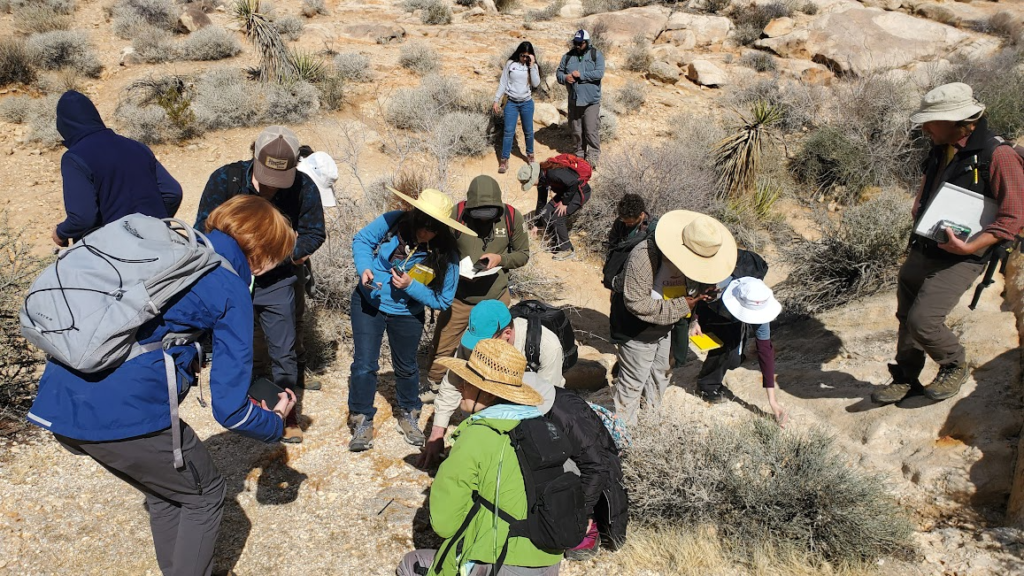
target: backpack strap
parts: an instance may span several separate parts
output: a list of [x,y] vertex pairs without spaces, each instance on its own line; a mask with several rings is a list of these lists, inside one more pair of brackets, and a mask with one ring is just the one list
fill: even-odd
[[447,546],[436,555],[431,570],[437,574],[441,574],[441,568],[445,559],[451,550],[452,546],[461,539],[468,527],[479,511],[482,505],[482,498],[476,490],[472,494],[473,504],[462,523],[456,532],[448,541]]
[[401,215],[389,228],[386,233],[373,249],[372,255],[375,259],[379,254],[381,247],[395,237],[402,218]]
[[243,168],[245,162],[236,162],[229,165],[227,169],[228,173],[227,194],[228,198],[232,197],[238,194],[242,189],[246,187],[244,181],[245,172]]
[[542,334],[542,323],[539,316],[539,311],[534,310],[532,314],[527,319],[527,331],[525,355],[527,360],[527,367],[529,371],[538,372],[540,368],[540,345]]

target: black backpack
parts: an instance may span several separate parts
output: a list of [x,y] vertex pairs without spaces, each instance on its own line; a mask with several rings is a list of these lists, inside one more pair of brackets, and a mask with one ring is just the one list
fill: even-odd
[[[435,572],[440,570],[446,556],[461,537],[481,508],[486,508],[509,525],[509,538],[526,537],[538,548],[552,553],[561,552],[579,545],[586,533],[588,522],[585,512],[585,500],[580,477],[563,469],[573,450],[570,440],[558,426],[544,417],[524,419],[508,433],[522,472],[528,504],[526,518],[522,520],[514,518],[478,492],[473,492],[473,505],[460,527],[437,556],[433,565]],[[496,561],[492,566],[491,576],[496,576],[502,567],[508,550],[509,540],[506,540]]]
[[509,309],[513,318],[525,318],[528,323],[525,353],[528,370],[534,372],[539,370],[540,362],[541,326],[548,328],[557,336],[561,344],[563,352],[563,358],[562,371],[567,370],[576,364],[578,357],[578,351],[573,328],[564,310],[549,305],[537,300],[523,300]]
[[602,272],[603,276],[602,283],[609,290],[621,292],[621,286],[617,289],[615,285],[615,278],[621,274],[625,267],[631,252],[638,244],[653,237],[656,229],[657,219],[652,219],[645,230],[639,231],[633,236],[620,241],[615,245],[610,247]]

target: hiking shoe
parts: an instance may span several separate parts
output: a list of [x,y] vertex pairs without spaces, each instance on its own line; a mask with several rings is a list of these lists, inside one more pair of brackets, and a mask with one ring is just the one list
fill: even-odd
[[507,159],[503,159],[499,161],[498,174],[503,174],[507,172],[508,170],[508,161]]
[[419,396],[422,403],[427,404],[433,404],[439,391],[440,384],[427,379],[427,385],[421,388]]
[[315,378],[307,377],[305,370],[300,367],[300,371],[298,377],[297,387],[306,390],[319,391],[322,387],[321,381]]
[[373,421],[362,414],[358,414],[349,418],[349,424],[352,429],[352,437],[349,444],[349,451],[354,452],[360,452],[368,450],[373,447],[374,435]]
[[888,364],[887,367],[891,376],[891,382],[871,394],[871,399],[874,403],[882,405],[890,404],[898,402],[909,396],[919,395],[924,393],[924,389],[917,378],[908,378],[903,372],[899,365],[895,364]]
[[418,420],[420,415],[420,410],[407,411],[398,407],[395,412],[398,429],[403,435],[407,443],[416,446],[423,446],[425,442],[425,436],[420,428]]
[[557,252],[552,258],[553,261],[563,261],[573,259],[575,254],[574,249],[569,249],[571,250]]
[[713,405],[720,404],[727,402],[728,398],[726,394],[726,390],[723,386],[719,388],[711,391],[701,390],[699,393],[700,398]]
[[302,430],[299,426],[295,425],[293,426],[286,426],[284,429],[284,433],[280,441],[284,443],[296,444],[302,442],[304,434]]
[[969,375],[969,364],[965,361],[957,363],[953,363],[941,366],[935,378],[924,390],[924,394],[930,399],[936,401],[945,400],[958,394],[961,387],[966,381]]
[[597,555],[600,549],[601,538],[596,526],[596,524],[592,524],[581,543],[577,547],[565,551],[564,556],[566,560],[577,561],[589,560]]

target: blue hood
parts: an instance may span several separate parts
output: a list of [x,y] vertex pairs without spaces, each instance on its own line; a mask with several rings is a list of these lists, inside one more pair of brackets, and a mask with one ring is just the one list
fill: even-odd
[[56,128],[64,140],[64,145],[69,148],[86,136],[106,129],[98,111],[88,97],[76,91],[68,91],[62,95],[57,104],[56,111]]

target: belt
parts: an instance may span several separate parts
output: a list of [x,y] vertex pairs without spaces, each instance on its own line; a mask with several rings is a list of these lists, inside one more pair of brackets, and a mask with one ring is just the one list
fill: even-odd
[[515,99],[509,96],[510,97],[507,97],[508,101],[515,103],[523,103],[532,100],[532,97],[528,97],[520,100]]

